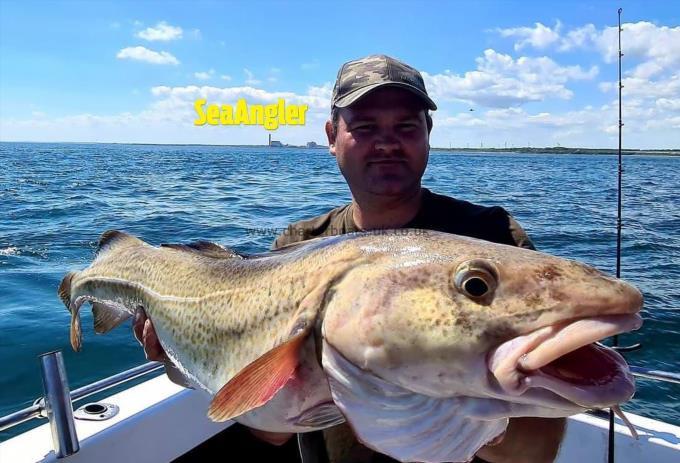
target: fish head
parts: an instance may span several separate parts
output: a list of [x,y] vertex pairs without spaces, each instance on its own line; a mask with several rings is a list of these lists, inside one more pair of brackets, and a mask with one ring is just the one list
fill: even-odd
[[373,265],[357,266],[335,285],[324,316],[323,333],[325,341],[349,362],[366,372],[415,393],[437,398],[461,396],[483,398],[515,416],[567,416],[586,409],[603,407],[625,402],[634,393],[634,382],[625,362],[618,353],[593,343],[609,336],[639,328],[641,324],[642,295],[635,287],[581,263],[525,249],[436,232],[429,232],[417,235],[396,236],[381,240],[381,246],[366,240],[365,251]]

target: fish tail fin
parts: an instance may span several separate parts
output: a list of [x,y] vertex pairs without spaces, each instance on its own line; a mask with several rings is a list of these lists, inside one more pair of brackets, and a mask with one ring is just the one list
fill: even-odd
[[98,246],[96,257],[100,257],[104,255],[114,248],[120,248],[138,246],[146,243],[143,241],[133,236],[121,231],[115,230],[108,230],[101,235]]
[[81,307],[84,302],[81,298],[77,298],[79,299],[69,305],[69,309],[71,312],[70,335],[70,342],[72,347],[74,351],[79,352],[82,346],[82,331],[79,313]]
[[72,271],[67,273],[61,282],[58,289],[58,293],[59,297],[69,311],[71,310],[71,284],[73,279],[77,274],[77,272]]
[[78,297],[76,301],[72,301],[72,282],[74,277],[79,273],[72,271],[67,273],[62,280],[58,289],[58,293],[59,297],[71,314],[70,329],[70,342],[74,351],[80,351],[82,344],[82,333],[79,312],[84,300]]

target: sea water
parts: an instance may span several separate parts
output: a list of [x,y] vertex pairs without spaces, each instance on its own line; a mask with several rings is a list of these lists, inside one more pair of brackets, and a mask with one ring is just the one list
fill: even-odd
[[[288,223],[317,215],[349,201],[351,196],[332,156],[322,149],[208,146],[0,143],[0,416],[30,405],[42,392],[37,355],[56,349],[62,349],[72,389],[146,362],[142,350],[132,336],[129,323],[101,337],[93,332],[90,310],[83,310],[83,351],[76,354],[69,348],[69,315],[57,295],[58,284],[67,271],[83,269],[91,262],[100,233],[109,229],[125,230],[151,243],[211,240],[247,253],[267,251],[275,237]],[[502,205],[523,225],[539,250],[585,262],[614,275],[616,258],[617,157],[605,155],[503,154],[433,151],[422,183],[432,191],[485,205]],[[631,365],[680,372],[680,158],[657,156],[625,156],[624,165],[622,277],[639,287],[645,296],[644,325],[640,331],[619,337],[622,344],[642,343],[643,349],[625,355]],[[635,397],[624,409],[680,425],[680,386],[640,379]],[[2,433],[4,440],[26,426]]]

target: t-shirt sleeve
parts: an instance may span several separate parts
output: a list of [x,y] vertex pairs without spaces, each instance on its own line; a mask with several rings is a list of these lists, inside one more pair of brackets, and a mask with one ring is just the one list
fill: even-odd
[[338,213],[348,206],[343,206],[311,219],[304,220],[290,224],[275,240],[271,249],[275,250],[279,248],[290,244],[304,241],[321,236],[325,236],[339,234],[338,230],[342,230],[342,216]]
[[274,241],[271,247],[271,250],[275,250],[287,245],[300,241],[304,241],[304,230],[297,226],[297,224],[290,224]]
[[271,249],[271,250],[275,250],[279,248],[288,244],[287,240],[291,226],[289,225],[282,233],[277,236],[272,244]]
[[515,242],[516,246],[532,250],[536,250],[535,246],[534,244],[520,224],[508,213],[509,229],[512,237]]

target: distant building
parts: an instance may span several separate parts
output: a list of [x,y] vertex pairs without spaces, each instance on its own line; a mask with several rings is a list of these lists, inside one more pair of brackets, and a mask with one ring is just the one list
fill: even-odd
[[313,149],[327,149],[328,147],[329,146],[321,145],[320,145],[313,141],[307,142],[306,147],[306,148]]
[[272,141],[271,134],[269,134],[268,139],[268,146],[271,147],[282,147],[284,146],[281,141],[273,140]]

